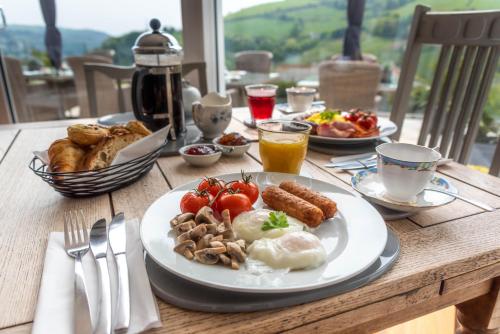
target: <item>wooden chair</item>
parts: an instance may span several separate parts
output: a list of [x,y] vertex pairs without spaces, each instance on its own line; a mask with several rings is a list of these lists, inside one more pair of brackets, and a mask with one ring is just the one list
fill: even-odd
[[[92,55],[94,56],[78,56],[66,58],[66,61],[72,70],[74,75],[74,79],[76,88],[79,107],[80,107],[79,116],[84,118],[91,117],[88,94],[87,93],[87,85],[84,70],[84,63],[92,63],[111,64],[112,62],[111,58]],[[99,105],[98,109],[106,114],[115,113],[119,111],[117,92],[114,81],[107,76],[101,73],[95,73],[95,89],[97,93],[97,100]],[[91,115],[95,117],[96,115]]]
[[457,12],[430,12],[430,8],[419,5],[415,9],[412,25],[408,36],[407,47],[403,60],[401,73],[390,119],[398,125],[399,131],[392,137],[399,139],[420,55],[423,45],[435,45],[441,48],[424,116],[418,144],[432,146],[439,146],[442,154],[462,163],[466,163],[469,159],[473,144],[477,134],[482,113],[494,75],[500,52],[500,10]]
[[259,73],[270,73],[271,69],[273,54],[267,51],[243,51],[235,54],[235,64],[237,70],[243,70],[248,72]]
[[194,71],[197,71],[198,87],[202,96],[205,96],[208,92],[207,86],[206,63],[204,62],[194,62],[190,63],[183,63],[182,66],[182,76],[185,77]]
[[362,61],[335,61],[329,60],[321,63],[318,68],[319,76],[319,91],[320,99],[325,101],[327,107],[348,110],[354,108],[361,108],[371,110],[375,110],[375,101],[381,76],[381,69],[379,65]]
[[[101,74],[116,82],[117,91],[116,100],[118,107],[118,112],[123,113],[131,110],[131,99],[130,90],[128,89],[124,93],[124,81],[130,81],[135,71],[135,66],[121,66],[109,64],[97,63],[83,63],[86,85],[86,90],[88,98],[88,103],[90,115],[95,117],[99,115],[98,108],[97,87],[96,80],[97,74]],[[113,113],[106,109],[105,114]],[[103,98],[109,99],[111,97],[108,96]]]
[[500,177],[500,138],[497,142],[496,148],[489,171],[490,174],[495,176]]

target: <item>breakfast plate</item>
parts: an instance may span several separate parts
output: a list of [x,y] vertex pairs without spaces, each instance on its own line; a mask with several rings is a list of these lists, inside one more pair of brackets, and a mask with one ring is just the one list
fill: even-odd
[[[285,181],[293,181],[316,191],[336,202],[338,211],[334,217],[325,221],[317,228],[311,231],[319,240],[326,253],[326,261],[314,269],[292,270],[279,269],[261,272],[246,264],[242,264],[239,270],[234,270],[218,265],[207,265],[189,260],[173,250],[176,245],[176,237],[168,222],[180,213],[179,204],[182,197],[197,186],[200,180],[195,180],[172,190],[155,201],[146,211],[141,224],[141,239],[148,255],[161,267],[180,277],[205,286],[232,291],[256,293],[280,293],[312,290],[344,281],[362,272],[376,261],[386,246],[387,236],[387,229],[384,221],[375,208],[364,199],[353,196],[343,189],[325,182],[302,176],[287,174],[259,172],[250,174],[260,189]],[[217,176],[217,178],[226,182],[237,179],[240,175],[235,173]],[[260,195],[253,207],[257,209],[266,207]]]
[[[377,168],[360,171],[351,178],[351,184],[354,189],[360,193],[371,202],[390,209],[402,212],[409,212],[414,213],[448,204],[456,198],[448,195],[432,191],[423,191],[417,195],[414,201],[410,202],[401,202],[395,201],[385,196],[385,188],[377,173]],[[458,190],[446,179],[435,175],[426,187],[443,190],[452,193],[457,194]]]
[[388,119],[384,119],[380,118],[378,121],[380,131],[376,136],[356,138],[337,138],[322,136],[314,135],[310,135],[309,140],[312,143],[322,144],[351,145],[360,144],[364,144],[375,141],[380,140],[393,134],[397,131],[397,125]]

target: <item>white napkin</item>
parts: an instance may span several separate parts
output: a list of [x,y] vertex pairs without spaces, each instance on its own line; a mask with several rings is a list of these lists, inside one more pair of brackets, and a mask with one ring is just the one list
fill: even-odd
[[[73,333],[74,314],[74,260],[67,255],[64,249],[64,234],[60,232],[52,232],[49,237],[42,278],[32,332],[33,334],[44,333],[61,334]],[[139,221],[135,219],[126,222],[127,242],[127,262],[129,270],[130,298],[131,307],[130,314],[130,326],[127,333],[135,333],[162,326],[157,305],[151,289],[145,266],[143,249],[139,232]],[[89,250],[83,259],[85,278],[94,325],[97,318],[96,314],[99,288],[94,258]],[[109,246],[108,248],[108,264],[111,278],[112,300],[115,301],[117,286],[115,261]],[[113,311],[116,306],[113,302]]]

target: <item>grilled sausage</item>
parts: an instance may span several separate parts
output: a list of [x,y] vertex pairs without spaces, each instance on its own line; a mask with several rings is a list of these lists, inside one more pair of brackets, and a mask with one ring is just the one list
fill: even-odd
[[275,210],[282,211],[291,216],[298,219],[310,227],[316,227],[320,225],[323,220],[323,213],[320,208],[276,186],[267,186],[262,193],[262,198],[265,204]]
[[279,187],[284,190],[320,208],[323,213],[325,219],[332,218],[335,214],[337,210],[336,204],[334,201],[323,195],[304,186],[292,181],[283,181]]

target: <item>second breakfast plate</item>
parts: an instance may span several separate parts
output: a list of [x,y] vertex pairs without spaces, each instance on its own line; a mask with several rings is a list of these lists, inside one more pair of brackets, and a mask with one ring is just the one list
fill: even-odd
[[[261,191],[268,185],[276,185],[285,180],[291,180],[311,188],[334,200],[337,204],[338,211],[335,217],[324,222],[316,229],[312,231],[320,240],[327,253],[327,261],[315,269],[293,271],[277,270],[256,273],[244,265],[238,271],[217,265],[206,265],[188,260],[173,250],[176,240],[175,234],[171,229],[169,221],[180,212],[179,205],[181,197],[188,191],[196,187],[200,180],[196,180],[176,188],[156,200],[146,211],[141,224],[141,237],[145,250],[156,263],[173,274],[196,283],[215,288],[233,291],[256,293],[279,293],[311,290],[344,281],[363,271],[376,261],[384,249],[387,239],[387,229],[384,221],[375,208],[364,199],[353,196],[344,190],[328,183],[302,176],[288,174],[259,172],[261,173],[250,173]],[[240,173],[215,176],[225,181],[239,179]],[[261,198],[253,206],[259,208],[266,207]]]

